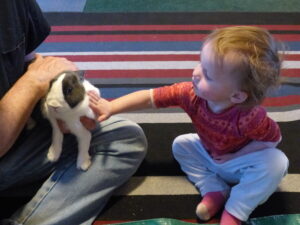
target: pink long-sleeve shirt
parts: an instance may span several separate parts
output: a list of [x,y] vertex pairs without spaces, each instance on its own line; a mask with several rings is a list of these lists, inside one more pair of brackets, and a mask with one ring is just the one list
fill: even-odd
[[167,86],[153,89],[152,95],[154,105],[159,108],[174,106],[179,106],[189,115],[200,138],[203,145],[211,156],[214,158],[229,153],[233,153],[238,151],[245,146],[252,140],[271,142],[277,142],[281,140],[281,135],[279,127],[277,123],[267,116],[267,114],[264,108],[260,106],[256,106],[247,110],[237,106],[231,107],[222,112],[217,114],[212,112],[209,108],[205,100],[195,95],[192,83],[190,82],[183,82]]

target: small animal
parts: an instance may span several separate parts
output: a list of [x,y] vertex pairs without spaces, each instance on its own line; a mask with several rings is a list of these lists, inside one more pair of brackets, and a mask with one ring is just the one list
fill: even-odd
[[50,83],[48,92],[42,101],[42,113],[50,122],[52,126],[52,142],[47,154],[47,158],[51,161],[57,161],[61,155],[62,149],[63,135],[57,123],[57,119],[63,121],[70,132],[75,135],[78,141],[78,145],[77,168],[85,171],[91,166],[91,159],[89,154],[89,150],[91,138],[91,132],[85,128],[80,121],[80,117],[85,116],[94,119],[95,117],[94,113],[89,106],[89,99],[86,92],[91,90],[95,91],[100,95],[99,89],[93,85],[83,77],[84,71],[67,71],[63,72],[53,79]]

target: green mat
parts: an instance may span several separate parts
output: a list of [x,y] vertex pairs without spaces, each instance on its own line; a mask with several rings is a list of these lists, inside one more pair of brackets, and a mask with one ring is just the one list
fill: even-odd
[[[300,214],[291,214],[287,215],[280,215],[272,216],[257,218],[249,219],[251,220],[246,223],[243,224],[248,225],[300,225]],[[164,218],[156,218],[158,219],[153,219],[130,222],[113,224],[116,225],[186,225],[197,224],[195,223],[191,223],[178,220],[174,219]],[[210,224],[213,225],[218,225],[216,224]]]

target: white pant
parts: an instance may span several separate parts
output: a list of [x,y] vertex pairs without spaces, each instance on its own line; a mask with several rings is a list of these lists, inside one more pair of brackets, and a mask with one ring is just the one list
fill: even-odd
[[[288,164],[288,160],[283,152],[275,148],[271,148],[247,154],[222,163],[216,163],[209,155],[202,145],[200,140],[197,134],[185,134],[176,138],[173,143],[173,152],[174,156],[181,166],[181,168],[187,175],[189,180],[195,184],[203,197],[207,192],[212,192],[228,190],[230,195],[225,205],[227,211],[242,221],[246,221],[253,210],[259,205],[265,202],[276,189],[281,180],[287,172]],[[227,184],[235,184],[232,188]]]

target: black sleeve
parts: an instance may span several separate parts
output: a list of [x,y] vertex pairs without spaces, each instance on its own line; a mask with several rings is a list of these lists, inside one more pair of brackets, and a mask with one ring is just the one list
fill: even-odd
[[41,10],[35,0],[26,0],[27,2],[26,6],[28,7],[28,28],[26,38],[27,36],[27,43],[26,54],[30,53],[40,45],[50,33],[50,27]]
[[35,0],[1,0],[0,15],[0,99],[25,71],[25,63],[24,59],[27,54],[31,52],[43,42],[50,32],[50,28],[39,7]]

